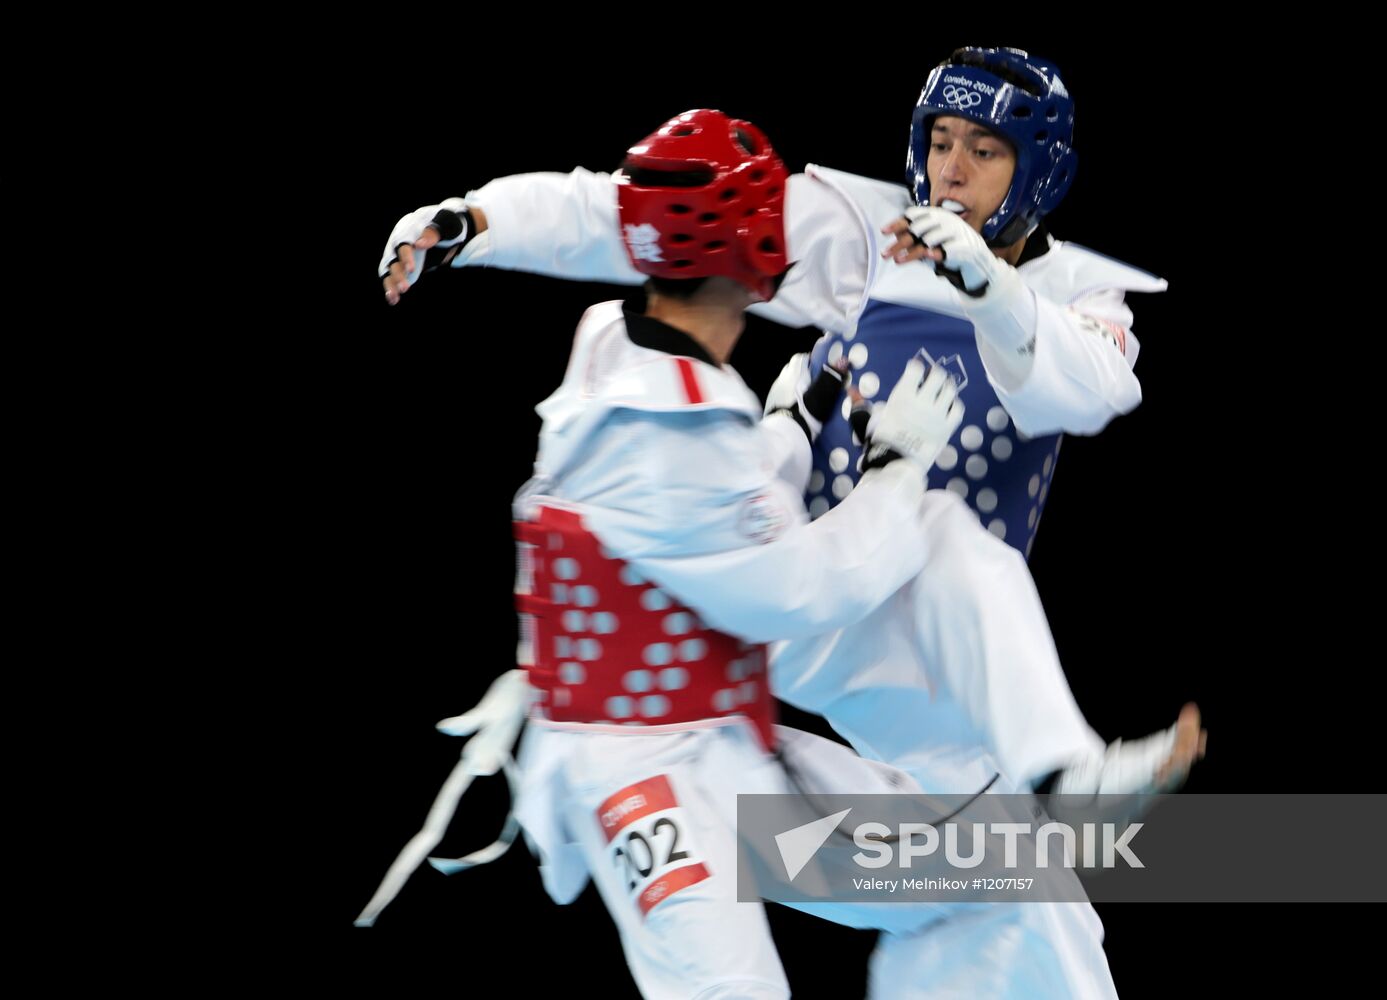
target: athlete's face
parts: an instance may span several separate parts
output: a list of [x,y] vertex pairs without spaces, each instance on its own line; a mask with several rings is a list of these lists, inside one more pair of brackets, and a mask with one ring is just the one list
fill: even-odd
[[954,116],[944,115],[933,119],[926,168],[930,186],[930,203],[939,207],[947,198],[964,206],[961,217],[979,233],[988,218],[999,209],[1010,186],[1015,167],[1015,154],[1009,142],[999,134],[972,121]]

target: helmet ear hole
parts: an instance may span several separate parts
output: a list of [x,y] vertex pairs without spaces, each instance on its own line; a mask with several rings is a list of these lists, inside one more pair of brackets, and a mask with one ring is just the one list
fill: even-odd
[[735,140],[742,150],[746,155],[753,156],[759,152],[754,138],[749,132],[744,129],[739,127],[734,130]]
[[1022,107],[1013,108],[1011,113],[1014,118],[1025,120],[1031,118],[1031,108],[1022,106]]

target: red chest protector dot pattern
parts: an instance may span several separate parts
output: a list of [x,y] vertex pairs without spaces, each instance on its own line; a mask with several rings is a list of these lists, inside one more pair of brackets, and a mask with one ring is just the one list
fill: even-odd
[[557,721],[637,726],[682,724],[739,714],[750,717],[767,749],[773,745],[774,709],[768,686],[766,645],[750,644],[705,626],[696,613],[638,576],[628,564],[604,553],[596,537],[585,528],[577,511],[541,505],[535,520],[515,522],[520,564],[517,601],[529,680],[540,693],[536,710],[541,717]]

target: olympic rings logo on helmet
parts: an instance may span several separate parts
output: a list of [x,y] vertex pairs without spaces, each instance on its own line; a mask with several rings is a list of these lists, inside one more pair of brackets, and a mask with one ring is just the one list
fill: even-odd
[[977,107],[982,101],[982,95],[972,90],[954,85],[949,85],[943,89],[942,94],[946,102],[952,107],[969,108]]

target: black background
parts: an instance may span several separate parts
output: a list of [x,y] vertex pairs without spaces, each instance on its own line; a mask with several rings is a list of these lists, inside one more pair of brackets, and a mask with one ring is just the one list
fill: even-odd
[[[314,926],[342,928],[333,968],[349,980],[382,969],[402,989],[438,976],[509,978],[520,992],[634,994],[611,923],[593,890],[565,909],[550,902],[523,847],[488,867],[448,878],[422,869],[371,931],[349,927],[399,849],[419,827],[461,744],[432,730],[435,720],[469,708],[513,658],[511,494],[527,478],[539,424],[533,408],[561,379],[573,327],[585,308],[622,290],[471,269],[428,276],[395,308],[385,306],[373,268],[397,217],[511,172],[615,167],[624,149],[680,110],[709,105],[758,123],[793,171],[810,162],[897,182],[902,178],[911,109],[929,67],[954,45],[994,34],[923,45],[842,40],[829,57],[812,48],[777,56],[731,41],[680,56],[678,36],[650,45],[616,33],[604,50],[491,46],[442,74],[389,65],[334,94],[349,116],[319,175],[340,221],[331,264],[346,288],[300,298],[311,390],[290,447],[316,498],[300,513],[304,555],[329,609],[302,650],[344,711],[316,741],[318,766],[342,779],[320,839],[340,856],[329,889],[316,897]],[[1167,294],[1132,297],[1145,402],[1095,438],[1068,437],[1030,564],[1078,703],[1104,737],[1139,736],[1171,723],[1184,700],[1199,702],[1210,734],[1209,754],[1187,786],[1195,793],[1366,791],[1381,785],[1367,746],[1377,665],[1351,649],[1339,622],[1352,603],[1329,612],[1325,551],[1358,544],[1374,521],[1332,457],[1302,433],[1326,381],[1306,364],[1305,271],[1267,222],[1286,199],[1277,167],[1283,123],[1258,119],[1255,99],[1212,114],[1202,98],[1235,70],[1206,62],[1203,47],[1151,36],[1098,48],[1053,34],[1022,40],[1058,63],[1077,104],[1078,179],[1050,222],[1052,232],[1168,278]],[[1331,935],[1351,922],[1348,908],[1104,905],[1107,954],[1125,996],[1222,988],[1336,954]],[[796,996],[860,996],[872,938],[770,906],[773,927]],[[814,331],[791,332],[753,320],[731,361],[761,394],[788,355],[814,343]],[[439,854],[457,856],[490,842],[503,820],[507,796],[498,778],[470,790]],[[1333,520],[1311,508],[1333,491]],[[787,712],[789,722],[824,731],[812,720]]]

